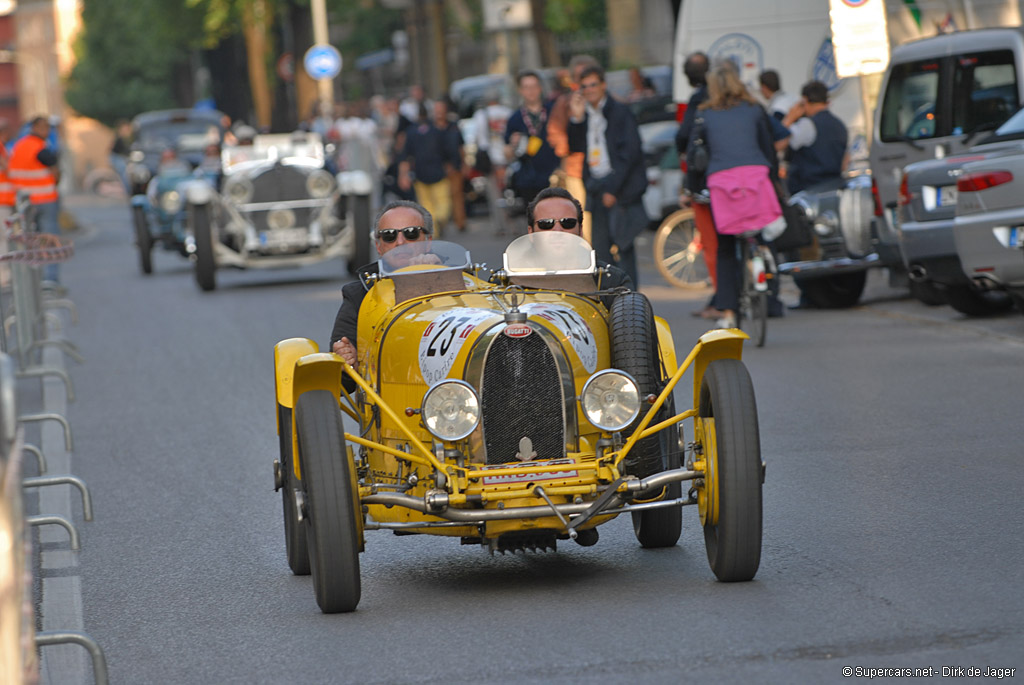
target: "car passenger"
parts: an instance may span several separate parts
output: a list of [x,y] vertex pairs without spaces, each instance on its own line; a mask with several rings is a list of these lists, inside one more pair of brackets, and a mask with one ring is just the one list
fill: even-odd
[[[567,189],[556,187],[550,187],[540,191],[527,208],[528,234],[540,231],[554,231],[570,233],[580,237],[583,218],[583,210],[581,205]],[[608,273],[597,272],[594,276],[596,286],[603,290],[619,288],[633,289],[633,283],[630,277],[623,269],[599,260],[596,265],[601,269],[606,269]]]
[[[420,241],[429,244],[433,234],[433,220],[429,212],[422,206],[412,201],[398,200],[389,203],[382,208],[376,217],[373,234],[378,255],[383,257],[389,251],[399,246]],[[350,365],[355,367],[357,360],[355,342],[357,338],[358,312],[368,289],[365,276],[379,273],[379,262],[374,262],[358,269],[359,279],[342,287],[343,300],[336,317],[330,341],[332,351],[340,355]],[[408,263],[439,263],[435,255],[423,254]]]

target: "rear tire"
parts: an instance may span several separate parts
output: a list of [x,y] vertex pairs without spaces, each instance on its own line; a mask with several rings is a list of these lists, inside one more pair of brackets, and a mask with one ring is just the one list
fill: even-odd
[[294,474],[292,446],[292,409],[278,405],[280,453],[281,485],[286,551],[289,566],[294,575],[303,576],[310,574],[310,566],[306,532],[298,518],[295,503],[294,490],[297,484]]
[[304,393],[299,397],[296,408],[300,466],[307,509],[305,518],[310,566],[317,602],[323,613],[351,612],[355,609],[361,597],[361,582],[358,556],[361,544],[355,516],[358,495],[353,490],[352,465],[345,449],[341,414],[336,399],[330,392],[318,390]]
[[[718,580],[726,582],[751,580],[756,574],[760,560],[762,533],[762,470],[756,404],[750,376],[742,362],[735,359],[720,359],[708,365],[701,383],[698,419],[705,463],[704,491],[699,493],[706,546],[709,563]],[[712,499],[718,500],[716,507],[705,503]]]
[[865,287],[867,274],[865,270],[860,272],[845,273],[822,277],[795,279],[796,283],[811,306],[818,308],[827,309],[849,308],[857,304]]
[[[650,304],[644,294],[628,292],[617,296],[612,303],[610,321],[613,367],[629,373],[638,383],[641,397],[660,393],[663,386],[659,362],[656,329]],[[631,475],[643,478],[670,468],[678,468],[681,463],[681,455],[678,451],[678,429],[675,427],[636,442],[624,470]],[[643,547],[665,547],[675,545],[681,533],[681,508],[671,507],[633,513],[634,533]],[[680,497],[681,485],[675,482],[664,489],[662,495],[650,499]],[[667,418],[674,405],[670,398],[656,420]],[[625,433],[630,436],[641,420],[642,416]]]
[[134,206],[132,209],[133,221],[136,238],[136,244],[139,252],[140,268],[143,274],[148,275],[152,273],[152,257],[153,239],[149,229],[146,213],[144,207]]
[[196,246],[195,274],[197,283],[202,291],[213,291],[216,286],[216,264],[214,256],[213,239],[210,211],[207,205],[193,205],[191,209],[192,215],[192,228]]
[[348,263],[348,270],[351,275],[357,275],[359,267],[367,265],[370,261],[370,233],[372,229],[370,211],[370,196],[354,196],[352,213],[355,244],[355,250]]
[[1006,292],[998,291],[978,291],[967,285],[947,286],[945,293],[947,302],[954,310],[969,316],[988,316],[1008,311],[1013,305],[1013,301]]

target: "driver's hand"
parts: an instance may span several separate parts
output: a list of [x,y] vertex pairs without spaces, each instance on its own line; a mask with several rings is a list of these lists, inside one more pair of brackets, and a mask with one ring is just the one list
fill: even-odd
[[340,355],[345,361],[347,363],[354,368],[357,362],[356,349],[354,345],[349,341],[347,337],[344,337],[340,340],[335,342],[332,347],[333,352]]
[[436,254],[428,253],[427,254],[417,255],[411,258],[410,265],[425,265],[429,264],[434,265],[442,264],[440,259]]

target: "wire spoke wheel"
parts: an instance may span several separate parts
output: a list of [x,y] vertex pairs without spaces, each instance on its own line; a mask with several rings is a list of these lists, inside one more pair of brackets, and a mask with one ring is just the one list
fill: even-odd
[[694,209],[687,208],[678,210],[665,219],[657,230],[654,246],[654,260],[660,273],[672,285],[680,288],[691,289],[706,288],[709,283],[708,271],[703,257],[702,248],[694,217]]

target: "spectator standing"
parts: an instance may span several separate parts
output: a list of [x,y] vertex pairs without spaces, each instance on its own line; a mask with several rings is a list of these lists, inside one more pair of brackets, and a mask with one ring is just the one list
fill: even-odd
[[447,173],[447,166],[454,162],[453,153],[446,144],[446,135],[431,122],[425,105],[421,105],[418,122],[406,130],[404,147],[399,157],[399,186],[404,192],[414,187],[417,200],[432,215],[436,228],[436,238],[440,236],[451,215],[451,191]]
[[464,160],[463,149],[464,141],[457,123],[452,117],[450,101],[445,97],[440,97],[433,103],[434,125],[444,134],[444,142],[448,157],[446,169],[451,191],[452,213],[452,220],[457,230],[461,232],[465,232],[467,219],[464,192]]
[[617,248],[619,266],[629,275],[635,286],[639,284],[633,239],[646,227],[647,219],[642,203],[642,196],[647,186],[647,181],[638,126],[628,106],[608,96],[603,68],[591,65],[581,71],[580,90],[574,93],[570,102],[569,144],[571,150],[585,152],[584,183],[587,193],[587,204],[592,214],[592,242],[598,259],[611,263],[613,259],[611,249],[613,245]]
[[[8,166],[8,176],[16,192],[23,191],[28,192],[37,230],[56,236],[60,235],[59,222],[59,197],[57,187],[59,178],[58,157],[55,151],[46,144],[50,133],[50,124],[46,117],[36,116],[30,122],[29,134],[17,142],[12,150]],[[59,283],[59,267],[56,263],[46,265],[43,271],[44,287],[56,288]]]
[[586,203],[587,195],[583,181],[583,170],[585,162],[585,153],[570,151],[568,134],[569,120],[569,105],[572,95],[579,87],[580,77],[584,68],[598,65],[596,59],[588,55],[577,55],[570,60],[569,67],[570,76],[569,91],[558,97],[553,104],[549,118],[548,129],[548,141],[561,161],[560,171],[564,176],[564,185],[584,208],[584,219],[581,236],[592,243],[591,213]]
[[788,191],[792,194],[821,183],[840,180],[848,164],[848,133],[844,123],[828,110],[828,90],[824,83],[817,81],[810,81],[802,87],[802,99],[792,107],[781,122],[790,130],[791,135],[788,140],[789,160],[787,175]]
[[429,113],[432,108],[432,103],[426,99],[424,89],[420,84],[415,84],[410,87],[408,96],[400,103],[399,110],[400,114],[410,121],[414,122],[418,121],[420,106],[425,106]]
[[791,109],[800,100],[795,96],[788,94],[781,90],[781,82],[777,71],[770,69],[762,71],[759,77],[760,92],[766,103],[766,110],[777,120],[782,121]]
[[[736,234],[761,228],[781,216],[781,210],[771,179],[777,160],[768,116],[754,97],[746,90],[733,64],[726,62],[715,67],[707,76],[708,100],[699,107],[704,121],[706,144],[710,154],[706,175],[713,217],[718,233],[716,306],[723,312],[716,324],[722,328],[736,327],[742,266],[737,255]],[[694,132],[688,144],[694,144]]]
[[488,91],[487,96],[487,105],[474,113],[474,126],[477,155],[476,165],[478,170],[487,176],[487,199],[489,215],[498,235],[504,234],[506,225],[503,196],[505,185],[506,160],[505,153],[504,136],[508,120],[512,112],[510,108],[500,103],[500,97],[497,91]]
[[643,75],[639,68],[634,67],[629,70],[629,75],[631,86],[631,91],[627,97],[627,102],[635,102],[654,97],[656,94],[652,81]]
[[[688,170],[685,186],[690,196],[690,202],[694,212],[694,220],[701,240],[702,254],[714,290],[717,291],[717,234],[707,197],[703,176]],[[684,160],[699,107],[709,99],[706,78],[709,67],[709,60],[704,52],[696,52],[689,55],[684,64],[684,72],[693,91],[675,140],[680,157]],[[716,307],[713,296],[704,308],[693,312],[695,316],[718,319],[723,313]]]
[[524,71],[517,76],[517,83],[522,101],[522,106],[509,117],[505,133],[506,148],[505,153],[507,159],[517,159],[518,168],[509,183],[516,196],[529,204],[539,191],[549,186],[551,175],[559,165],[559,160],[547,139],[547,128],[551,105],[544,102],[542,85],[539,75],[532,71]]

